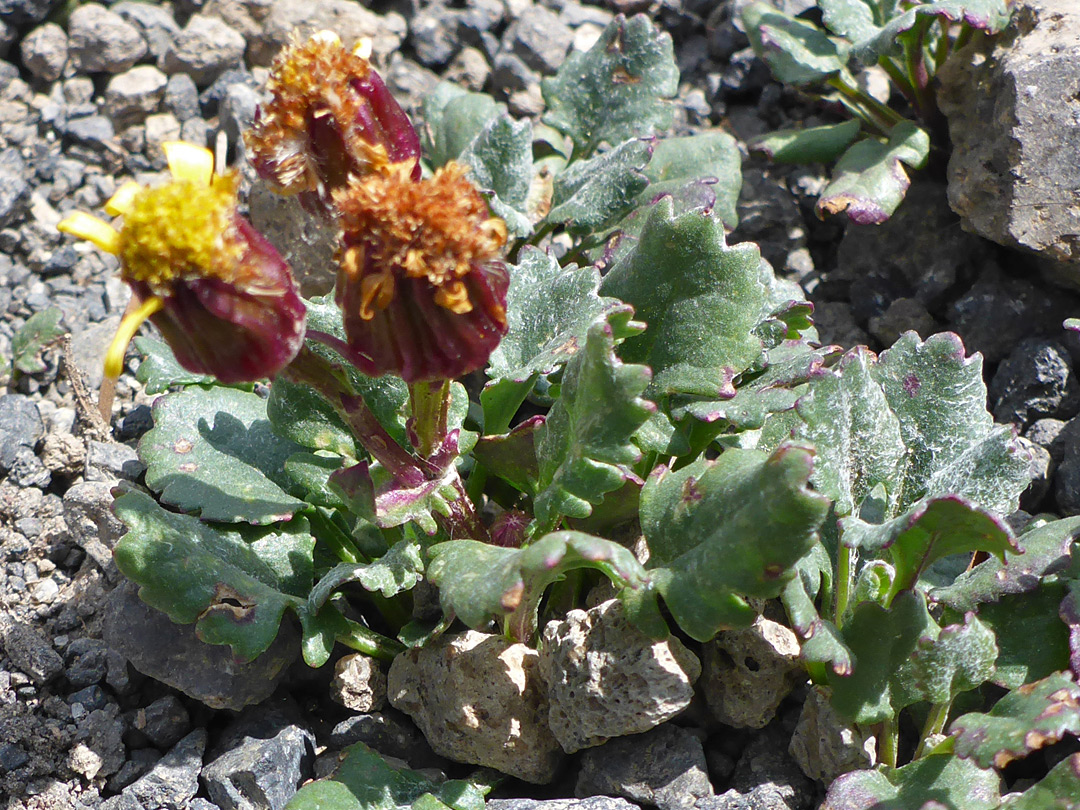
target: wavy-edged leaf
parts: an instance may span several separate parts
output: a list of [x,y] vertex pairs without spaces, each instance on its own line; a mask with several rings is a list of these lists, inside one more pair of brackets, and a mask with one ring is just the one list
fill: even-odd
[[114,553],[119,569],[140,586],[139,596],[149,605],[166,613],[175,623],[195,623],[198,637],[209,644],[228,644],[237,658],[250,661],[268,648],[276,637],[284,609],[298,606],[311,581],[314,540],[304,517],[266,531],[228,530],[212,527],[193,517],[165,511],[151,497],[133,490],[119,497],[114,504],[115,513],[130,529],[118,542]]
[[1068,582],[1066,594],[1060,602],[1058,616],[1068,628],[1068,640],[1069,666],[1075,678],[1080,676],[1080,580],[1073,579]]
[[655,201],[661,194],[674,194],[691,182],[697,180],[711,180],[715,199],[713,209],[727,228],[733,229],[738,225],[737,204],[742,185],[741,158],[737,143],[731,135],[720,131],[711,131],[684,137],[662,138],[655,143],[651,159],[644,172],[650,184],[638,198],[642,203]]
[[1069,667],[1069,628],[1059,617],[1058,612],[1067,593],[1065,584],[1059,581],[1044,582],[1033,590],[1020,594],[1004,596],[997,601],[980,605],[978,609],[979,618],[995,632],[999,653],[995,671],[991,681],[1005,688],[1014,689],[1026,683],[1041,679]]
[[683,393],[714,398],[730,391],[730,380],[762,355],[762,341],[753,333],[767,294],[760,276],[760,252],[751,242],[728,247],[722,223],[710,214],[692,211],[675,216],[672,199],[666,197],[653,206],[638,241],[611,266],[601,285],[601,292],[628,302],[649,326],[640,336],[630,338],[621,345],[620,354],[627,362],[648,364],[655,375],[650,391],[659,394]]
[[379,592],[384,598],[389,598],[414,587],[421,577],[424,569],[419,543],[407,538],[399,541],[379,559],[364,564],[342,563],[335,566],[322,576],[308,596],[308,609],[313,613],[317,613],[337,589],[349,582],[358,582],[366,591]]
[[441,82],[423,100],[423,125],[420,131],[424,144],[424,153],[433,167],[437,168],[452,160],[458,159],[489,123],[505,111],[505,105],[500,105],[488,94],[468,91],[450,82]]
[[25,374],[34,374],[45,370],[46,366],[39,356],[40,352],[50,343],[68,332],[58,325],[64,313],[59,307],[48,307],[30,317],[11,339],[12,363],[14,369]]
[[361,743],[355,743],[342,752],[336,768],[330,776],[309,783],[300,788],[285,806],[285,810],[400,810],[405,807],[414,810],[484,810],[483,793],[474,785],[461,779],[436,783],[420,772],[390,765],[380,754]]
[[826,499],[808,488],[813,466],[813,450],[797,445],[784,445],[771,455],[751,450],[727,450],[714,463],[701,459],[677,471],[657,468],[642,491],[640,512],[642,529],[650,551],[650,573],[676,621],[691,637],[705,642],[725,627],[748,626],[757,614],[746,602],[746,597],[773,598],[797,575],[795,564],[813,548],[829,505]]
[[845,677],[829,672],[829,683],[833,690],[832,704],[839,714],[857,723],[871,724],[895,717],[900,710],[920,700],[921,695],[916,684],[912,656],[924,636],[935,641],[940,630],[927,611],[925,599],[920,592],[908,591],[896,597],[888,609],[874,602],[863,602],[857,605],[843,629],[843,639],[854,655],[856,663],[853,672]]
[[831,784],[820,810],[995,810],[1000,800],[1000,778],[994,771],[981,769],[972,763],[949,755],[931,755],[898,769],[853,771],[842,775]]
[[586,518],[607,493],[618,489],[634,475],[629,467],[641,457],[631,438],[655,408],[640,396],[650,382],[648,367],[621,362],[615,355],[614,330],[606,317],[590,326],[584,347],[570,360],[565,370],[559,398],[551,409],[538,435],[536,449],[539,468],[535,513],[542,525],[553,525],[559,515]]
[[649,180],[643,171],[651,159],[654,142],[650,139],[632,138],[607,151],[586,160],[574,162],[553,178],[552,206],[545,219],[552,223],[564,223],[570,232],[580,234],[594,232],[613,225],[630,210],[639,194],[648,186]]
[[880,13],[887,4],[866,0],[820,0],[818,4],[825,24],[832,32],[854,42],[866,39],[875,34],[883,21]]
[[506,434],[487,435],[481,438],[474,449],[474,456],[486,469],[507,481],[520,491],[529,494],[535,493],[539,474],[536,452],[536,437],[545,417],[537,415],[522,422]]
[[448,541],[431,547],[428,577],[440,590],[440,601],[445,612],[454,614],[470,627],[481,628],[491,620],[509,616],[508,625],[514,637],[525,640],[536,630],[538,604],[546,588],[573,569],[589,568],[601,571],[618,586],[635,590],[647,588],[649,576],[630,551],[617,543],[577,531],[560,531],[545,536],[523,549],[509,549],[469,540]]
[[143,384],[146,394],[156,394],[166,392],[173,386],[194,384],[203,385],[215,384],[215,378],[189,371],[180,366],[168,344],[154,337],[142,336],[134,338],[134,345],[143,357],[135,376]]
[[[801,164],[818,162],[827,163],[837,159],[853,142],[860,132],[861,124],[858,120],[853,119],[841,123],[800,129],[778,130],[755,138],[747,144],[751,151],[762,153],[771,160],[780,163],[794,163]],[[857,5],[860,0],[849,0]]]
[[670,35],[657,29],[645,15],[637,15],[628,20],[620,15],[612,21],[589,51],[570,53],[555,77],[543,79],[542,90],[548,109],[542,121],[573,138],[577,156],[588,156],[602,143],[617,144],[629,138],[645,136],[670,126],[673,111],[667,100],[676,95],[679,75]]
[[887,143],[867,137],[855,143],[841,156],[834,169],[832,179],[819,198],[816,208],[819,215],[845,213],[852,222],[859,225],[880,224],[889,218],[903,199],[910,184],[910,180],[903,166],[915,169],[923,168],[929,154],[930,141],[927,132],[909,121],[901,121],[890,130]]
[[1002,803],[1000,810],[1080,810],[1080,753],[1074,753],[1059,762],[1037,783],[1026,790],[1021,794],[1012,796]]
[[1025,757],[1044,746],[1051,745],[1068,734],[1080,736],[1080,689],[1068,673],[1056,673],[1039,681],[1022,686],[1002,697],[989,713],[969,713],[957,718],[950,726],[949,733],[956,737],[954,752],[959,757],[971,759],[981,767],[1003,768],[1011,761]]
[[810,23],[782,13],[772,6],[762,2],[756,2],[745,7],[742,12],[742,20],[748,37],[756,55],[766,63],[777,80],[785,84],[804,85],[824,79],[843,69],[847,59],[848,44],[827,36],[822,29]]
[[867,33],[865,38],[857,39],[852,51],[856,59],[865,64],[876,63],[882,56],[897,56],[901,54],[904,40],[912,38],[918,26],[927,24],[936,18],[944,22],[959,22],[991,34],[1000,33],[1008,23],[1011,16],[1011,10],[1006,0],[945,0],[912,6],[898,6],[900,14],[886,21],[880,30]]
[[995,602],[1007,596],[1028,593],[1037,589],[1044,578],[1067,568],[1071,559],[1070,552],[1074,542],[1080,535],[1080,518],[1075,516],[1051,522],[1020,535],[1014,541],[1019,550],[1006,549],[1004,562],[992,557],[959,576],[951,585],[930,591],[930,600],[946,605],[959,613],[977,609],[983,604]]
[[854,665],[854,657],[838,628],[831,622],[822,618],[804,581],[797,576],[784,587],[781,598],[793,629],[801,639],[801,659],[809,663],[827,665],[836,675],[850,675]]
[[992,677],[999,651],[993,631],[972,613],[967,613],[962,623],[945,626],[935,640],[925,637],[919,640],[912,655],[913,673],[917,687],[926,700],[935,704],[950,704],[958,693],[973,690]]
[[458,157],[461,162],[471,167],[470,180],[487,196],[492,213],[504,220],[511,235],[522,237],[532,233],[532,224],[527,213],[527,199],[533,175],[532,123],[527,119],[516,121],[504,112],[486,123]]
[[139,456],[147,465],[146,484],[160,495],[161,500],[186,512],[198,513],[203,520],[265,524],[286,520],[307,504],[287,494],[277,482],[284,482],[284,463],[301,447],[273,433],[266,415],[266,401],[255,394],[231,388],[194,386],[160,397],[153,406],[154,427],[139,442]]

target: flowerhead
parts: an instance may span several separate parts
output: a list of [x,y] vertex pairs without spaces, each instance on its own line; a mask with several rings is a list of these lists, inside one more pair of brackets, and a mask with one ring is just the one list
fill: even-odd
[[164,145],[173,181],[148,189],[132,182],[124,185],[105,206],[108,213],[125,217],[121,229],[82,212],[67,217],[57,227],[62,231],[90,241],[120,258],[121,276],[132,288],[134,308],[129,307],[106,357],[106,375],[115,379],[120,373],[127,344],[147,317],[159,328],[182,366],[195,373],[210,374],[227,383],[258,380],[275,374],[295,357],[303,341],[306,310],[288,268],[272,246],[237,212],[235,175],[213,175],[213,157],[209,150],[176,141]]
[[420,141],[408,118],[369,62],[360,53],[347,51],[335,34],[325,31],[284,48],[274,61],[268,86],[273,99],[259,110],[254,126],[245,136],[254,168],[278,193],[304,195],[300,198],[310,208],[328,210],[333,192],[345,188],[351,181],[375,173],[404,172],[415,180],[420,178]]
[[350,359],[366,374],[394,373],[411,382],[451,379],[483,367],[507,328],[505,301],[509,275],[501,258],[507,232],[502,220],[490,217],[484,198],[466,176],[467,168],[452,162],[427,179],[414,182],[401,171],[373,175],[334,196],[344,234],[338,256],[336,300],[342,311]]

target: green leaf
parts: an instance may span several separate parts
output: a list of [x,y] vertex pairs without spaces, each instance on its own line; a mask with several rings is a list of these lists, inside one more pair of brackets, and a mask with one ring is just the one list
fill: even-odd
[[135,376],[144,386],[145,392],[149,394],[163,393],[178,385],[208,385],[215,384],[215,377],[191,372],[180,366],[171,348],[163,341],[152,337],[143,336],[134,338],[134,344],[143,357]]
[[458,160],[472,168],[470,179],[487,196],[492,212],[504,220],[511,235],[521,237],[528,236],[533,230],[527,211],[527,199],[533,174],[532,126],[529,120],[516,121],[504,112],[489,120],[460,154]]
[[748,243],[727,247],[721,221],[696,211],[675,216],[671,198],[666,197],[653,206],[639,240],[611,266],[601,285],[601,292],[628,302],[649,326],[642,335],[626,340],[619,353],[628,362],[648,364],[655,375],[650,391],[656,394],[684,393],[713,398],[730,391],[730,380],[762,355],[762,341],[752,333],[767,293],[759,275],[760,254],[756,245]]
[[945,626],[935,640],[925,637],[920,639],[912,656],[913,671],[917,687],[926,700],[935,704],[949,704],[959,693],[975,689],[993,676],[998,650],[993,631],[971,613],[964,616],[964,623]]
[[712,187],[715,194],[714,209],[726,227],[733,229],[738,225],[737,204],[742,184],[741,157],[735,139],[724,131],[703,132],[692,136],[664,138],[655,143],[651,160],[644,172],[650,184],[639,196],[640,203],[652,202],[661,194],[674,193],[693,180],[716,179]]
[[980,769],[970,762],[948,755],[934,755],[922,758],[899,769],[853,771],[838,777],[829,788],[821,810],[993,810],[998,807],[1000,778],[994,771]]
[[397,543],[379,559],[364,564],[342,563],[337,565],[324,575],[308,595],[308,608],[313,614],[318,612],[336,590],[346,583],[357,582],[367,591],[378,591],[384,598],[390,598],[414,587],[421,578],[424,570],[419,544],[415,540],[403,539]]
[[1006,549],[1004,562],[992,557],[957,578],[951,586],[931,590],[930,598],[959,612],[975,610],[983,603],[995,602],[1007,596],[1029,593],[1037,589],[1045,577],[1063,570],[1068,566],[1072,544],[1080,535],[1080,517],[1072,517],[1048,523],[1021,535],[1015,541],[1018,550]]
[[1080,735],[1080,690],[1068,673],[1056,673],[1044,679],[1018,688],[1004,696],[987,714],[973,713],[963,715],[952,723],[949,733],[956,737],[954,750],[957,756],[974,760],[980,767],[1004,768],[1009,762],[1023,757],[1068,735]]
[[520,491],[530,495],[535,493],[539,474],[536,452],[536,436],[544,420],[543,416],[535,416],[520,423],[508,433],[483,436],[474,449],[474,456],[486,469],[504,479]]
[[420,131],[424,142],[424,153],[433,167],[440,167],[449,161],[458,159],[488,124],[505,110],[504,105],[499,105],[489,94],[470,92],[450,82],[441,82],[423,101],[423,126]]
[[260,534],[255,542],[246,542],[241,532],[216,529],[193,517],[165,511],[147,495],[132,490],[115,500],[115,513],[130,528],[117,545],[114,553],[119,569],[140,586],[139,596],[149,605],[168,614],[173,621],[182,624],[195,623],[198,637],[209,644],[229,644],[238,659],[251,660],[267,649],[275,638],[284,609],[299,605],[298,595],[310,588],[313,542],[304,517]]
[[633,477],[630,466],[641,457],[631,438],[649,416],[655,406],[640,397],[649,382],[649,370],[643,366],[622,363],[614,354],[615,340],[612,326],[606,318],[596,322],[590,327],[584,346],[569,362],[565,370],[559,398],[552,407],[538,436],[536,450],[539,467],[535,513],[541,525],[554,525],[560,515],[583,518],[591,514],[593,505],[600,503],[606,493],[616,490]]
[[341,467],[343,459],[336,455],[321,455],[305,452],[298,452],[289,457],[284,464],[284,473],[286,481],[286,489],[292,494],[311,504],[332,509],[348,508],[338,493],[327,482],[331,474]]
[[905,38],[911,39],[916,27],[936,18],[944,22],[961,22],[973,28],[996,34],[1003,30],[1010,20],[1011,12],[1006,0],[946,0],[912,7],[899,7],[902,13],[888,20],[878,32],[867,32],[866,37],[857,39],[853,51],[854,56],[865,65],[875,63],[883,56],[899,56],[902,52],[902,43]]
[[646,136],[669,127],[672,119],[672,108],[666,101],[677,93],[679,73],[674,57],[671,37],[666,33],[658,31],[645,15],[636,15],[628,21],[620,15],[613,20],[588,52],[574,52],[569,55],[555,77],[543,79],[542,90],[548,109],[542,121],[571,137],[575,145],[575,156],[588,156],[603,142],[614,145],[630,138]]
[[[780,130],[757,137],[747,145],[752,152],[759,152],[775,162],[801,164],[818,162],[827,163],[837,159],[849,147],[860,132],[861,123],[854,119],[842,123],[800,129]],[[861,5],[858,0],[848,0],[853,3]]]
[[843,69],[847,59],[847,45],[829,37],[819,28],[811,23],[783,14],[765,3],[757,2],[746,6],[742,12],[742,20],[748,37],[756,55],[766,63],[777,80],[786,84],[803,85],[822,80]]
[[871,524],[853,516],[840,520],[842,544],[850,548],[859,549],[862,554],[874,555],[887,548],[896,573],[890,594],[913,587],[922,573],[937,560],[955,554],[985,551],[1003,559],[1004,552],[1013,548],[1011,531],[1001,519],[959,497],[949,496],[941,498],[928,499],[913,507],[901,516],[883,524]]
[[801,640],[801,659],[809,663],[828,665],[836,675],[850,675],[854,665],[853,655],[836,626],[820,616],[806,585],[800,577],[795,577],[785,587],[781,599],[793,628]]
[[659,466],[650,477],[641,494],[641,524],[650,552],[650,572],[677,623],[692,637],[704,642],[726,627],[748,626],[757,616],[744,597],[775,598],[796,575],[795,565],[817,542],[817,532],[828,510],[828,500],[810,490],[808,483],[813,467],[813,451],[803,446],[784,445],[771,455],[751,450],[726,450],[714,463],[701,459],[675,472]]
[[343,750],[338,766],[331,776],[307,784],[300,788],[285,806],[285,810],[399,810],[406,807],[415,810],[484,810],[483,794],[474,784],[461,780],[452,780],[437,784],[420,772],[390,765],[382,756],[362,743],[357,743]]
[[274,434],[266,417],[266,402],[256,394],[224,387],[191,387],[159,398],[153,406],[154,428],[144,435],[139,444],[139,457],[147,464],[146,483],[164,502],[187,512],[198,513],[203,520],[265,524],[286,520],[307,504],[283,491],[285,460],[302,448]]
[[1060,582],[1043,582],[1034,590],[1019,594],[1006,596],[995,602],[981,605],[978,611],[979,618],[995,633],[999,650],[996,671],[991,681],[1005,688],[1012,689],[1069,668],[1069,629],[1059,616],[1058,611],[1067,593],[1066,586]]
[[835,166],[832,179],[819,198],[816,208],[819,216],[844,212],[853,223],[861,225],[882,223],[890,217],[903,199],[910,184],[904,165],[914,169],[923,168],[928,157],[930,144],[927,132],[908,121],[901,121],[890,130],[887,143],[868,137],[857,142],[844,153]]
[[13,366],[15,370],[27,374],[34,374],[45,370],[46,366],[38,355],[43,348],[67,332],[58,325],[64,313],[57,307],[50,307],[31,316],[12,338],[11,345]]
[[1036,784],[1030,787],[1022,793],[1007,800],[1001,806],[1001,810],[1080,810],[1080,753],[1074,753],[1058,763]]
[[502,548],[470,540],[454,540],[431,546],[427,578],[440,589],[440,599],[444,612],[455,615],[472,628],[484,627],[490,620],[509,616],[507,623],[512,636],[521,640],[528,639],[536,629],[538,605],[547,587],[572,570],[586,568],[600,571],[619,587],[637,590],[648,587],[648,576],[631,552],[617,543],[576,531],[559,531],[545,536],[523,549]]
[[614,148],[588,159],[574,162],[554,178],[552,193],[552,206],[545,219],[551,223],[564,223],[570,232],[580,234],[593,232],[612,225],[630,210],[639,194],[647,187],[649,181],[643,171],[649,162],[653,151],[653,141],[646,139],[634,138],[621,143]]
[[869,38],[877,32],[882,21],[875,12],[885,5],[868,0],[820,0],[819,4],[825,25],[834,33],[855,42]]
[[[364,455],[348,427],[331,404],[306,385],[291,383],[279,376],[273,381],[267,406],[267,413],[276,433],[312,450],[326,450],[354,460]],[[362,397],[380,423],[399,444],[409,447],[405,425],[408,388],[402,379],[390,375],[374,378],[363,375],[350,363],[324,344],[308,339],[307,347],[343,370],[353,390]],[[340,310],[331,294],[306,301],[308,329],[324,332],[344,341],[345,337]]]

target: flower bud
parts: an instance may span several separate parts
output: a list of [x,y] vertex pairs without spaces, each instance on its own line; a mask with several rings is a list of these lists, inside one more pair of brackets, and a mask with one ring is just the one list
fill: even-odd
[[92,241],[120,258],[122,279],[131,286],[136,305],[124,318],[106,357],[106,375],[119,377],[127,344],[147,317],[159,328],[182,366],[192,372],[211,375],[228,384],[272,377],[293,359],[303,343],[306,311],[288,267],[270,244],[237,211],[235,176],[212,175],[212,155],[205,149],[172,142],[165,147],[174,180],[160,187],[142,188],[133,183],[123,186],[105,207],[111,213],[125,215],[119,233],[108,224],[82,213],[61,221],[59,229]]
[[336,299],[342,311],[350,359],[365,373],[374,376],[393,372],[409,382],[454,379],[484,366],[507,328],[505,300],[509,277],[501,256],[507,233],[502,219],[490,218],[484,198],[466,177],[466,167],[450,162],[429,179],[414,182],[401,173],[373,175],[335,197],[344,234],[337,258],[339,263]]
[[255,170],[280,194],[301,194],[301,200],[309,210],[326,210],[331,204],[333,191],[345,188],[351,181],[374,173],[399,172],[402,165],[414,181],[420,179],[420,143],[414,127],[366,58],[344,49],[336,35],[325,31],[286,47],[274,61],[268,86],[273,99],[258,111],[253,128],[245,136]]

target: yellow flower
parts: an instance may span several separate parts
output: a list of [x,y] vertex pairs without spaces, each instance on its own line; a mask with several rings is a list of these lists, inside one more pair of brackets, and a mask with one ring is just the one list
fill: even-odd
[[121,276],[132,289],[135,306],[129,308],[106,355],[105,376],[115,379],[120,374],[129,341],[148,317],[160,329],[182,366],[195,373],[210,374],[227,383],[256,380],[272,376],[293,359],[302,344],[306,311],[288,267],[269,243],[237,211],[235,174],[214,175],[211,151],[178,141],[163,145],[173,181],[149,189],[129,181],[104,206],[109,215],[125,217],[121,230],[89,214],[77,211],[60,222],[58,230],[89,241],[120,258]]

